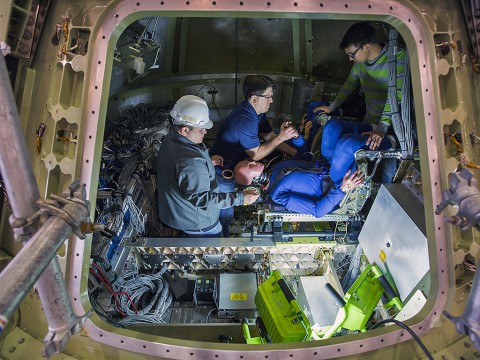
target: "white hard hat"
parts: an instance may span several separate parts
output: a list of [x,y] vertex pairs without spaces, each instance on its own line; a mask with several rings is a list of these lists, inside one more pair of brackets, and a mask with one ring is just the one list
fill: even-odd
[[176,102],[170,114],[172,116],[175,125],[182,125],[208,129],[212,128],[213,122],[209,118],[209,109],[204,99],[193,95],[185,95]]

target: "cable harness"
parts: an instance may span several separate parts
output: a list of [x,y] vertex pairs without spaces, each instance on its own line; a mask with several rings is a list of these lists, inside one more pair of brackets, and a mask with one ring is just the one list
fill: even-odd
[[[93,291],[89,291],[90,298],[92,306],[97,314],[113,325],[123,327],[138,324],[153,324],[164,323],[162,316],[171,304],[174,299],[167,281],[163,279],[163,275],[168,268],[163,267],[157,272],[150,274],[139,273],[138,269],[128,270],[117,276],[113,270],[108,260],[97,258],[91,264],[89,281],[92,282],[92,277],[103,285],[101,289],[106,289],[110,294],[104,296],[103,291],[95,293]],[[106,310],[101,304],[102,300],[107,299],[113,307]]]
[[389,64],[389,73],[388,100],[391,107],[393,128],[400,144],[400,148],[402,152],[402,158],[407,159],[413,158],[414,148],[411,114],[411,100],[410,71],[408,49],[405,49],[405,59],[401,92],[401,107],[400,111],[397,96],[397,88],[396,81],[398,76],[397,71],[398,36],[398,32],[395,28],[391,28],[389,32],[388,60]]

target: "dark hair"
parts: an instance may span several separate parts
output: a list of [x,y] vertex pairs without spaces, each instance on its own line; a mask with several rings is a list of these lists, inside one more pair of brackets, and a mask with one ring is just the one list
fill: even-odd
[[357,22],[349,28],[345,34],[339,46],[340,49],[344,49],[351,45],[358,46],[362,44],[371,43],[378,43],[375,34],[375,29],[373,25],[369,22]]
[[249,99],[253,95],[262,95],[266,89],[270,87],[275,90],[275,82],[269,77],[265,75],[247,75],[244,80],[242,89],[243,93],[245,99]]

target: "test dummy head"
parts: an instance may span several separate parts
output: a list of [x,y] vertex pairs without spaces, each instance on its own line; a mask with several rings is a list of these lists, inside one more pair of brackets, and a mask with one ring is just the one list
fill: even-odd
[[264,164],[254,161],[243,160],[236,165],[234,169],[234,178],[236,183],[243,186],[247,186],[258,183],[263,177]]

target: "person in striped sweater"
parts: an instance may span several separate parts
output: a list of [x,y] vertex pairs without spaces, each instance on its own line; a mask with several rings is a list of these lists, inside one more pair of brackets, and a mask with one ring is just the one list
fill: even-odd
[[[377,42],[373,25],[368,22],[360,22],[353,25],[347,30],[339,46],[354,64],[348,77],[333,102],[329,105],[317,108],[327,113],[331,113],[340,107],[354,91],[360,88],[365,95],[366,113],[361,122],[349,121],[333,117],[325,126],[323,130],[321,149],[322,155],[331,163],[337,143],[344,136],[348,136],[353,141],[357,142],[353,148],[363,148],[373,150],[381,150],[396,149],[396,140],[394,135],[387,134],[392,124],[392,116],[390,104],[387,97],[389,81],[388,46]],[[399,48],[397,52],[397,76],[396,80],[397,90],[397,100],[401,102],[401,89],[403,81],[403,70],[405,62],[405,51]],[[387,183],[391,182],[396,171],[396,159],[384,159],[384,168],[381,182]]]

